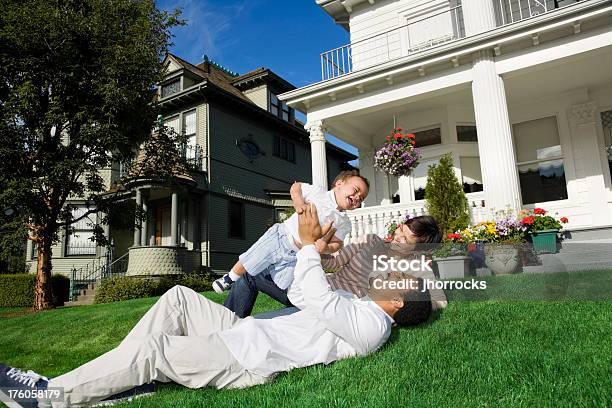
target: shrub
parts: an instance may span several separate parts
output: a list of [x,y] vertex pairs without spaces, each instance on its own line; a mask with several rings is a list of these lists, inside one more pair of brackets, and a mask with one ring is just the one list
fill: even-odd
[[211,277],[207,275],[195,274],[186,274],[182,275],[164,276],[157,280],[139,277],[115,277],[103,280],[96,292],[95,299],[95,303],[106,303],[161,295],[174,286],[179,285],[185,286],[199,292],[211,289]]
[[464,228],[469,224],[470,218],[468,202],[462,186],[454,172],[452,155],[446,154],[440,160],[439,164],[435,165],[429,167],[427,181],[425,189],[426,208],[429,214],[435,218],[444,234],[445,235]]
[[[0,277],[0,307],[28,307],[33,305],[34,301],[34,294],[36,274],[2,274]],[[55,274],[51,278],[51,283],[53,295],[53,304],[57,306],[63,305],[68,299],[70,281],[65,275]]]

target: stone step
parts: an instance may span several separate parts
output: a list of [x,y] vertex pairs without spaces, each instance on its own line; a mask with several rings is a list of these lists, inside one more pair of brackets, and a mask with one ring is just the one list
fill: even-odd
[[83,300],[78,299],[80,300],[66,302],[64,303],[64,307],[83,306],[88,305],[92,305],[93,303],[93,299]]

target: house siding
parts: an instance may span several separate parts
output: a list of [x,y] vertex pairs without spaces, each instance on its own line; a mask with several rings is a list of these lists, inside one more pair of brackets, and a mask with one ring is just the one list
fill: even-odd
[[268,94],[269,94],[267,85],[261,85],[261,86],[250,89],[243,92],[245,96],[258,106],[264,110],[268,110]]

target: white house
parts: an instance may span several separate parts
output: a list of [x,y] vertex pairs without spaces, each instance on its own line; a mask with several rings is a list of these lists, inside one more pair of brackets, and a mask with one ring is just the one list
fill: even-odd
[[[612,164],[612,1],[606,0],[316,0],[317,5],[350,33],[351,43],[320,54],[322,81],[283,94],[279,97],[291,106],[307,112],[307,129],[310,133],[313,181],[326,186],[325,132],[329,132],[360,149],[360,170],[371,182],[372,188],[363,208],[352,212],[353,237],[366,232],[382,232],[387,219],[407,211],[417,214],[424,212],[423,192],[427,167],[445,153],[452,152],[458,178],[463,181],[473,212],[473,221],[488,217],[493,209],[542,207],[570,218],[567,227],[574,237],[589,238],[612,237],[612,194],[610,173]],[[416,134],[423,156],[421,163],[411,176],[394,179],[375,171],[372,165],[373,153],[393,126],[394,117],[399,126]]]

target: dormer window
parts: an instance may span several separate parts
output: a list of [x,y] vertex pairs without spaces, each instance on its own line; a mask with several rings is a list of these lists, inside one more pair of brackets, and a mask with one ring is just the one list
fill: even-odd
[[289,107],[284,101],[280,101],[274,93],[270,93],[270,112],[274,115],[279,117],[288,122],[290,122],[291,118],[291,114],[292,108]]
[[180,88],[180,79],[177,79],[164,85],[162,85],[161,90],[161,97],[163,98],[173,94],[179,92]]

